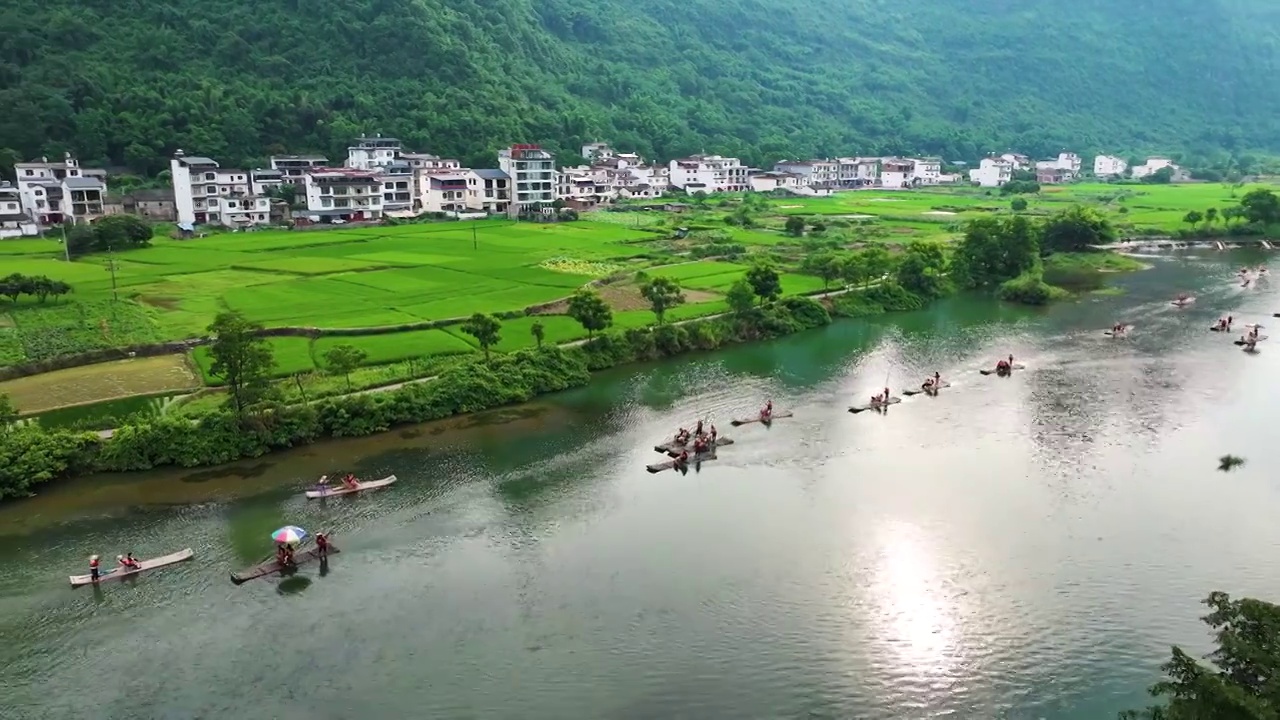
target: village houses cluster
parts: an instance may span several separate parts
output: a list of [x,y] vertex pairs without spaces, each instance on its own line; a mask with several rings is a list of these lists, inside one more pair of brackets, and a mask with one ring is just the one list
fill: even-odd
[[[902,189],[963,182],[994,189],[1010,182],[1018,171],[1032,172],[1041,184],[1069,182],[1082,176],[1082,159],[1066,151],[1054,159],[1035,161],[1024,155],[1009,153],[984,158],[965,175],[944,172],[942,158],[858,157],[779,161],[768,170],[749,167],[738,158],[701,154],[654,164],[634,153],[618,152],[605,143],[586,144],[580,153],[588,164],[557,168],[554,154],[534,144],[515,144],[498,151],[496,168],[463,168],[458,160],[405,150],[400,140],[378,135],[356,139],[339,166],[320,154],[271,156],[268,167],[248,170],[222,167],[217,160],[176,150],[170,161],[171,187],[109,195],[105,170],[82,168],[69,152],[57,163],[46,158],[13,166],[16,184],[0,183],[0,238],[35,234],[59,224],[90,222],[107,215],[129,213],[176,224],[186,231],[203,224],[245,229],[291,221],[298,224],[376,221],[385,217],[410,218],[427,212],[457,217],[550,215],[560,208],[588,210],[620,200],[657,198],[675,190],[686,194],[748,191],[816,196],[860,188]],[[1185,173],[1168,159],[1155,157],[1132,169],[1121,159],[1099,154],[1092,168],[1094,177],[1105,179],[1123,176],[1139,179],[1170,167],[1176,180],[1186,180]],[[294,186],[295,202],[292,208],[273,188]]]

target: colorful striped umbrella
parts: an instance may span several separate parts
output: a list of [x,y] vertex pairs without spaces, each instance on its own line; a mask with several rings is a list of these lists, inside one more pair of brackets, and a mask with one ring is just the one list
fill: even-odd
[[278,543],[282,543],[291,544],[299,542],[307,536],[307,532],[302,528],[295,526],[285,526],[273,532],[271,536],[274,541]]

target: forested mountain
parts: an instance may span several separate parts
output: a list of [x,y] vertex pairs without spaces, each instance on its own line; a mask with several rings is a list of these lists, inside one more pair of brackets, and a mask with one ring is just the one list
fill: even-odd
[[319,150],[340,158],[351,137],[375,132],[402,137],[410,147],[490,165],[494,149],[513,141],[540,142],[573,155],[584,141],[604,140],[662,158],[703,149],[742,156],[758,163],[786,156],[844,153],[930,153],[968,160],[989,150],[1057,151],[1280,150],[1280,2],[1270,0],[484,0],[5,0],[0,13],[0,147],[25,158],[70,149],[86,160],[157,172],[177,147],[240,165],[276,152]]

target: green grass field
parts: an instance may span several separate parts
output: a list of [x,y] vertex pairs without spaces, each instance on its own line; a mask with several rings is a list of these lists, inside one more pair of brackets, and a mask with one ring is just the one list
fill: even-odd
[[[588,213],[574,223],[538,224],[494,220],[330,230],[223,233],[184,242],[158,237],[150,248],[116,254],[114,280],[121,301],[111,301],[113,279],[105,256],[95,255],[65,263],[60,242],[40,239],[0,240],[0,272],[43,275],[72,284],[75,293],[41,304],[27,297],[14,304],[0,298],[0,366],[101,348],[203,336],[214,315],[231,308],[268,327],[298,326],[325,329],[393,326],[462,319],[476,312],[506,313],[557,302],[596,277],[637,270],[678,279],[685,288],[720,295],[745,274],[750,262],[689,261],[676,254],[690,247],[671,238],[674,227],[718,232],[720,239],[785,258],[781,280],[785,295],[821,292],[820,279],[794,272],[801,241],[783,231],[789,215],[826,222],[830,236],[849,242],[904,243],[958,238],[967,219],[1011,213],[1010,198],[985,189],[959,187],[900,191],[855,191],[822,198],[771,198],[752,207],[753,228],[738,227],[724,221],[736,211],[738,199],[710,199],[678,214],[649,211]],[[1088,204],[1111,218],[1124,234],[1179,231],[1187,211],[1230,207],[1252,188],[1219,184],[1115,185],[1093,183],[1044,187],[1038,195],[1025,196],[1029,216],[1045,215],[1075,204]],[[371,336],[272,339],[280,376],[316,370],[325,351],[342,342],[364,349],[370,368],[416,360],[441,362],[476,351],[475,342],[454,324],[440,328]],[[542,315],[505,321],[497,351],[507,352],[534,345],[529,329],[535,321],[544,323],[547,343],[574,341],[587,335],[576,322],[564,316]],[[701,296],[704,301],[676,308],[667,315],[672,322],[724,311],[724,299]],[[651,312],[627,308],[614,314],[616,329],[652,325]],[[196,350],[195,363],[208,380],[208,353]]]

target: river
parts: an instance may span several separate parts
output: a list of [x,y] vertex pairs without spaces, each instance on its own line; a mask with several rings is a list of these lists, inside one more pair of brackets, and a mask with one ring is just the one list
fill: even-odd
[[[0,507],[0,649],[7,718],[941,718],[1096,719],[1141,704],[1173,642],[1199,653],[1209,648],[1199,601],[1213,589],[1266,598],[1280,597],[1280,488],[1267,470],[1280,462],[1277,340],[1249,356],[1206,327],[1222,312],[1257,321],[1280,309],[1280,279],[1241,289],[1231,271],[1262,256],[1203,252],[1150,260],[1155,268],[1117,280],[1124,291],[1032,311],[962,296],[917,313],[850,322],[779,341],[605,373],[589,387],[516,408],[349,441],[336,441],[217,469],[89,478],[57,485],[33,500]],[[268,532],[285,523],[330,530],[342,551],[327,568],[233,586],[227,576],[269,551]],[[654,442],[706,412],[737,442],[698,472],[646,474]],[[84,573],[88,553],[158,555],[193,547],[197,560],[100,588],[68,589],[66,575]],[[319,474],[349,468],[367,477],[396,473],[399,484],[361,496],[307,503],[300,488]],[[886,382],[899,390],[936,369],[955,384],[936,398],[913,397],[883,414],[845,412]],[[797,415],[772,426],[729,428],[729,418],[753,413],[767,397]],[[1009,378],[982,377],[975,370],[1010,352],[1029,367]],[[1118,317],[1139,326],[1125,341],[1104,338],[1100,331]],[[1229,452],[1247,459],[1234,473],[1218,472],[1216,459]],[[1181,311],[1167,302],[1177,290],[1193,291],[1199,302]]]

